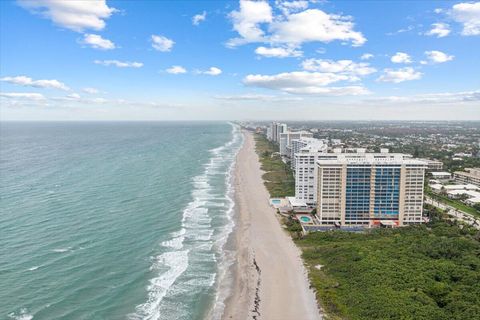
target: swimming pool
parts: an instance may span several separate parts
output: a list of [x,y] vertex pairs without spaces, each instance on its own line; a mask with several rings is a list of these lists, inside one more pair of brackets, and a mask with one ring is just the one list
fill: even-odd
[[280,204],[281,202],[281,200],[279,199],[271,199],[271,203],[274,204]]
[[302,222],[307,222],[307,223],[311,222],[311,218],[310,218],[306,216],[301,216],[300,219]]

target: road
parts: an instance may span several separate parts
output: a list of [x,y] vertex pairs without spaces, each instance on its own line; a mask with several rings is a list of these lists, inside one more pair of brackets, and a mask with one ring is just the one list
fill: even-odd
[[445,213],[453,217],[457,220],[461,221],[467,224],[472,226],[477,229],[480,230],[480,219],[477,218],[471,214],[461,211],[451,206],[433,199],[427,196],[425,198],[425,203],[432,205],[440,209],[445,210]]

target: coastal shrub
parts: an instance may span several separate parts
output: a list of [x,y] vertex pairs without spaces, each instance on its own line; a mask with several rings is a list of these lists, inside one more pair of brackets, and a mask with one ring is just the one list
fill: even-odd
[[283,162],[280,155],[278,153],[278,146],[269,141],[262,135],[255,134],[256,149],[261,165],[261,169],[265,172],[262,177],[265,185],[271,197],[285,197],[294,195],[295,191],[295,183],[293,173],[289,165]]
[[[303,258],[309,267],[311,282],[322,306],[332,319],[353,319],[357,320],[386,319],[423,319],[427,320],[480,319],[480,243],[477,237],[478,231],[470,227],[457,225],[434,219],[429,224],[395,229],[376,229],[363,233],[352,233],[337,231],[311,233],[296,242],[303,250]],[[323,267],[314,268],[319,265]]]

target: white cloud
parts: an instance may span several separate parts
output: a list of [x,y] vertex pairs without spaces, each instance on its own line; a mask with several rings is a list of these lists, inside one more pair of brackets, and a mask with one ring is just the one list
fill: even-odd
[[108,6],[105,0],[98,0],[94,1],[88,0],[64,1],[54,0],[18,0],[19,5],[30,11],[49,19],[59,26],[73,30],[77,32],[81,32],[87,29],[100,30],[104,29],[105,25],[105,19],[107,19],[117,10]]
[[260,94],[244,94],[240,95],[218,95],[213,97],[218,100],[237,101],[276,101],[274,102],[281,101],[299,101],[303,100],[301,97],[283,96],[266,95]]
[[217,76],[221,74],[222,72],[222,70],[216,67],[210,67],[208,70],[204,71],[200,71],[199,73],[213,76]]
[[140,62],[118,61],[120,60],[95,60],[94,63],[97,64],[105,66],[115,66],[121,68],[141,68],[143,65],[144,64]]
[[271,58],[272,57],[278,58],[295,57],[301,57],[303,54],[303,52],[292,47],[271,47],[269,48],[261,46],[257,48],[256,47],[255,53],[262,56]]
[[366,53],[364,54],[359,58],[362,60],[368,60],[374,57],[374,55],[370,53]]
[[434,36],[435,36],[438,38],[444,37],[450,34],[451,30],[449,25],[445,23],[433,23],[432,25],[432,29],[425,33],[425,35]]
[[260,1],[240,0],[240,7],[239,11],[233,11],[229,15],[233,22],[233,29],[238,32],[241,38],[235,38],[228,41],[227,45],[231,47],[252,42],[262,42],[265,40],[264,36],[264,32],[260,27],[260,23],[270,23],[273,19],[272,10],[268,2],[264,1]]
[[[346,43],[351,42],[353,46],[359,46],[364,44],[366,40],[363,34],[354,30],[354,24],[351,17],[334,14],[328,14],[321,10],[317,9],[309,9],[299,12],[291,13],[291,9],[284,11],[284,16],[273,16],[271,7],[267,1],[260,1],[240,0],[240,11],[233,11],[230,15],[233,22],[233,29],[238,32],[240,37],[228,40],[227,45],[231,47],[248,43],[261,42],[272,44],[288,44],[293,47],[298,47],[304,43],[309,42],[322,42],[327,43],[335,40],[339,40]],[[303,8],[303,1],[294,1],[295,11]],[[262,24],[267,24],[268,34],[262,28]],[[284,9],[286,2],[281,2]]]
[[17,76],[15,77],[8,77],[0,78],[0,81],[6,82],[17,85],[34,87],[39,88],[49,88],[62,90],[66,91],[70,90],[65,84],[59,81],[54,79],[50,80],[33,80],[32,78],[25,76]]
[[10,93],[6,93],[0,92],[0,97],[11,98],[22,99],[38,101],[44,100],[46,99],[44,95],[37,93],[16,93],[18,92]]
[[206,20],[206,15],[207,15],[206,11],[204,11],[200,14],[196,14],[196,15],[192,17],[192,24],[196,26],[197,26],[202,22]]
[[67,99],[76,100],[81,99],[81,96],[79,94],[75,93],[72,93],[66,96]]
[[98,94],[99,92],[99,90],[95,88],[89,87],[85,87],[87,88],[83,88],[82,91],[89,94]]
[[167,73],[174,74],[182,74],[187,73],[187,71],[184,67],[176,65],[173,66],[165,70]]
[[394,32],[390,32],[386,33],[386,35],[391,36],[400,34],[405,33],[411,31],[416,28],[412,25],[407,26],[406,28],[402,28]]
[[289,1],[280,0],[276,0],[275,3],[277,7],[281,10],[284,15],[289,15],[290,13],[299,11],[308,8],[308,1],[303,0]]
[[152,47],[158,51],[165,52],[170,52],[172,48],[175,43],[173,40],[167,38],[167,37],[159,35],[152,35],[151,38],[152,43]]
[[115,44],[111,41],[107,39],[104,39],[102,36],[94,34],[84,34],[84,37],[81,43],[91,46],[92,48],[104,50],[109,50],[114,49],[116,48]]
[[461,3],[455,4],[449,12],[449,13],[453,20],[462,24],[463,25],[463,29],[461,34],[465,36],[471,36],[480,35],[480,2],[472,2],[468,3]]
[[412,62],[411,57],[406,53],[401,52],[397,52],[394,56],[391,57],[391,61],[394,63],[402,63],[407,64]]
[[404,67],[406,68],[394,69],[384,69],[384,74],[377,79],[377,81],[386,82],[400,83],[401,82],[420,79],[421,78],[423,74],[414,70],[413,68],[409,67]]
[[328,14],[321,10],[317,9],[309,9],[307,10],[289,15],[285,20],[275,20],[270,27],[272,34],[269,41],[280,43],[286,43],[299,45],[306,42],[323,42],[327,43],[336,40],[340,40],[346,42],[351,42],[353,46],[362,46],[366,41],[365,37],[359,32],[353,30],[354,26],[351,17],[332,14]]
[[327,59],[308,59],[302,62],[302,68],[306,70],[311,71],[333,73],[339,73],[344,74],[350,76],[350,80],[358,80],[358,76],[364,76],[368,75],[377,71],[377,70],[369,65],[369,63],[357,63],[350,60],[340,60],[336,61]]
[[452,55],[445,54],[444,52],[434,50],[432,51],[426,51],[425,54],[428,60],[432,63],[442,63],[453,60],[454,56]]
[[354,95],[367,94],[368,90],[361,86],[331,87],[326,86],[330,84],[341,81],[349,80],[349,76],[340,74],[300,71],[284,73],[273,75],[265,75],[255,74],[247,75],[243,80],[245,85],[272,89],[294,94],[309,94],[333,96],[348,95]]
[[451,103],[472,102],[476,102],[480,101],[480,89],[475,91],[455,92],[422,94],[410,96],[393,96],[381,97],[369,99],[371,101],[380,102],[409,103],[423,103],[434,104]]

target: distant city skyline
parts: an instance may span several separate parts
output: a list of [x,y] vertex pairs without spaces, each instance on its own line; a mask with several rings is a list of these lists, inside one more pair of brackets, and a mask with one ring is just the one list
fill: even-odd
[[378,2],[302,0],[292,1],[87,1],[20,0],[0,2],[0,120],[283,120],[480,120],[480,2],[458,1]]

